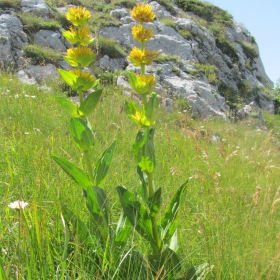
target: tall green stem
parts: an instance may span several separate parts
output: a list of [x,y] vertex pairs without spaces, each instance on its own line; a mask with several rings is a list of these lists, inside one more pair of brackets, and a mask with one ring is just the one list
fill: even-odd
[[[158,230],[156,216],[152,216],[151,218],[152,224],[153,236],[155,240],[158,247],[157,249],[153,248],[155,254],[159,253],[159,251],[161,247],[161,239],[160,241]],[[154,193],[154,186],[153,173],[146,173],[148,178],[148,192],[149,199]]]
[[93,171],[91,163],[89,154],[89,150],[85,150],[87,151],[84,151],[84,156],[88,172],[89,177],[93,185],[95,182],[94,183]]

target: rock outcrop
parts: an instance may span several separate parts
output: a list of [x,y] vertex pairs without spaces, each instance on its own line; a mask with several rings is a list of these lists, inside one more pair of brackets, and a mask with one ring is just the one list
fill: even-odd
[[[245,105],[253,102],[259,107],[273,113],[274,109],[273,103],[261,90],[267,85],[273,85],[264,70],[257,45],[250,33],[243,24],[236,22],[231,18],[230,24],[223,26],[217,31],[215,26],[211,28],[201,22],[199,17],[188,11],[181,10],[173,3],[173,13],[155,1],[151,3],[157,19],[149,25],[154,29],[155,35],[148,43],[148,48],[160,51],[163,59],[156,60],[151,66],[147,67],[147,71],[156,75],[158,83],[158,93],[165,92],[169,104],[173,104],[171,99],[180,97],[188,100],[191,107],[192,113],[205,118],[215,116],[226,119],[230,111],[235,105],[235,99],[242,97]],[[18,76],[29,83],[40,83],[44,75],[39,72],[55,75],[52,66],[29,66],[23,55],[23,47],[28,44],[28,36],[23,31],[22,25],[18,17],[13,13],[13,9],[6,7],[0,15],[0,65],[3,70],[13,64],[18,68]],[[114,39],[118,45],[122,47],[127,56],[132,46],[137,45],[131,34],[131,27],[136,23],[131,17],[128,9],[124,7],[116,7],[110,11],[111,17],[119,21],[121,25],[104,27],[99,30],[99,36]],[[64,40],[60,30],[40,30],[32,34],[32,40],[38,45],[53,49],[63,54],[70,45]],[[48,6],[44,0],[21,0],[19,9],[23,13],[31,13],[48,21],[56,12]],[[125,57],[110,57],[109,53],[98,58],[99,67],[109,71],[122,70],[138,71]],[[124,84],[124,78],[119,78],[120,85]],[[245,116],[248,109],[239,112]],[[59,7],[59,11],[66,11],[66,8]],[[60,61],[60,67],[68,67]]]

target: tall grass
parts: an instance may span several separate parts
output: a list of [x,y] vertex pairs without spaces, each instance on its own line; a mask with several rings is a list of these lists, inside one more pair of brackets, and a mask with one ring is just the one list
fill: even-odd
[[[252,121],[234,124],[214,120],[204,121],[192,119],[188,114],[176,112],[167,114],[163,108],[160,113],[159,122],[155,140],[157,149],[158,166],[155,176],[168,202],[176,191],[173,187],[180,185],[186,177],[190,178],[185,209],[180,222],[179,235],[182,245],[179,253],[185,258],[182,264],[184,274],[191,265],[206,263],[215,266],[206,279],[278,279],[280,256],[279,252],[280,240],[280,186],[279,182],[280,150],[276,116],[269,116],[269,124],[272,131],[258,131]],[[73,206],[71,210],[85,221],[87,216],[80,188],[72,182],[50,158],[50,154],[54,153],[79,163],[79,153],[75,147],[68,131],[68,118],[54,99],[56,95],[65,95],[56,86],[51,93],[44,92],[34,86],[21,85],[14,77],[1,73],[0,78],[1,121],[0,130],[1,155],[0,162],[0,241],[1,245],[0,266],[0,279],[120,279],[118,271],[112,271],[103,276],[98,266],[92,266],[94,253],[86,250],[75,235],[64,224],[59,205],[61,201]],[[109,176],[105,184],[106,191],[111,200],[112,213],[111,221],[114,222],[120,211],[115,189],[120,183],[132,189],[138,187],[138,181],[135,177],[134,162],[127,147],[131,147],[134,140],[127,136],[126,131],[135,129],[133,124],[128,120],[123,111],[124,97],[119,89],[108,85],[91,123],[96,123],[96,151],[101,151],[111,143],[113,139],[117,139],[117,146]],[[19,199],[30,203],[22,212],[7,208],[9,203]],[[141,276],[128,274],[126,279],[146,279]],[[135,233],[131,242],[141,242]],[[93,160],[97,159],[99,155],[91,154]]]

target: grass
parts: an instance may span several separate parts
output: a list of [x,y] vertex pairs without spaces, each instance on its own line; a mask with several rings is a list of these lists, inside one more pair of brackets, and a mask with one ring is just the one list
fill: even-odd
[[33,44],[29,44],[31,45],[28,45],[23,48],[24,54],[24,56],[30,59],[32,64],[36,64],[35,65],[39,64],[43,65],[47,63],[51,63],[55,65],[57,65],[59,60],[62,59],[62,55],[55,51],[51,49],[47,48],[43,48],[40,46]]
[[47,21],[43,18],[29,13],[17,13],[17,15],[21,21],[23,25],[23,30],[29,34],[32,34],[42,29],[49,30],[58,30],[61,28],[61,24],[57,21],[52,19]]
[[[182,277],[190,265],[198,265],[206,262],[215,267],[206,279],[277,279],[279,274],[279,244],[280,209],[279,168],[280,164],[279,153],[279,116],[264,115],[269,128],[267,132],[256,131],[253,121],[249,120],[243,123],[233,124],[216,120],[203,121],[194,119],[186,113],[174,112],[168,115],[162,108],[159,117],[155,140],[157,157],[156,180],[162,188],[167,201],[171,198],[178,187],[185,179],[189,178],[187,201],[180,223],[179,236],[181,246],[179,252],[183,260],[183,268]],[[98,266],[93,264],[94,255],[85,249],[75,236],[63,226],[59,203],[64,203],[83,220],[87,220],[85,204],[80,189],[50,158],[50,154],[56,154],[80,165],[79,154],[68,131],[69,116],[62,110],[55,100],[55,96],[65,96],[60,90],[57,82],[53,81],[53,92],[47,93],[35,87],[21,84],[12,76],[1,72],[0,79],[1,118],[0,135],[1,150],[0,169],[0,236],[2,253],[0,257],[0,279],[125,279],[117,277],[120,271],[109,271],[107,275],[103,275]],[[122,184],[131,189],[138,187],[138,179],[135,172],[132,148],[135,131],[133,123],[129,121],[123,110],[124,97],[119,89],[108,85],[104,90],[104,94],[93,118],[96,143],[95,152],[91,155],[94,162],[111,141],[117,139],[117,147],[109,175],[106,180],[105,188],[109,195],[112,214],[111,223],[115,223],[120,209],[115,190],[116,186]],[[26,201],[30,204],[25,210],[20,212],[8,208],[7,204],[18,199]],[[145,246],[135,234],[132,242]],[[135,276],[127,275],[127,279],[146,279]]]

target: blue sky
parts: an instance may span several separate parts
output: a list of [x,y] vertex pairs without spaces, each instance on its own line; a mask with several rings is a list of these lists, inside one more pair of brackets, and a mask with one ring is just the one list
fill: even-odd
[[229,12],[235,20],[244,24],[253,37],[254,36],[259,47],[260,55],[261,58],[268,76],[274,83],[280,78],[280,0],[209,0],[205,2],[211,3]]

